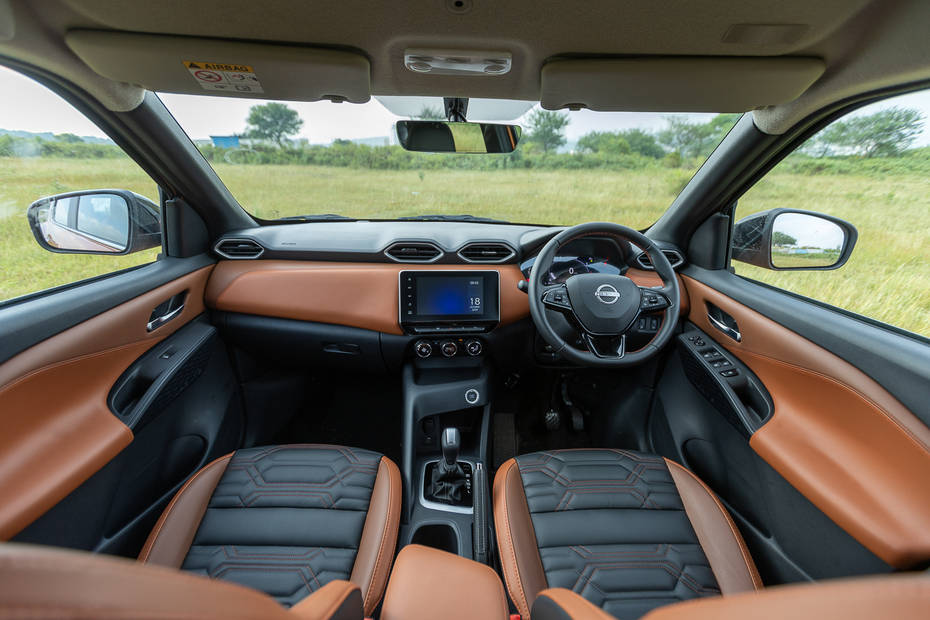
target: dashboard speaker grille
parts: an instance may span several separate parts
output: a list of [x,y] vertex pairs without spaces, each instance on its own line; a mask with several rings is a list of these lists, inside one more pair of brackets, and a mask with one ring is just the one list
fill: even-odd
[[476,243],[470,243],[462,247],[458,252],[459,257],[467,262],[474,263],[501,263],[510,259],[515,255],[515,251],[509,246],[503,243],[489,242],[480,242]]
[[398,262],[423,263],[428,263],[439,259],[443,251],[433,244],[424,242],[400,242],[389,246],[385,253],[390,258]]
[[214,247],[214,251],[222,257],[235,260],[259,258],[264,252],[265,248],[252,239],[226,238],[228,239],[221,239]]

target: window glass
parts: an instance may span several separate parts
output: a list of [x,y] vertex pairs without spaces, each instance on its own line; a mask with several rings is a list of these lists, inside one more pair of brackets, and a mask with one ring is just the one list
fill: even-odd
[[0,66],[0,302],[28,294],[154,261],[160,251],[157,247],[126,255],[118,254],[125,246],[112,241],[125,238],[129,220],[107,212],[114,206],[106,200],[79,200],[75,197],[58,200],[38,213],[44,230],[50,238],[74,242],[82,231],[109,243],[86,246],[113,251],[110,255],[54,253],[42,248],[37,242],[27,219],[27,208],[41,198],[83,190],[114,188],[130,190],[157,202],[158,192],[154,181],[95,125],[61,98],[33,80]]
[[[759,211],[783,207],[813,211],[838,217],[851,223],[858,230],[858,241],[847,264],[830,271],[773,271],[733,260],[735,273],[920,334],[930,337],[930,157],[930,134],[925,125],[930,115],[930,92],[923,91],[893,98],[866,106],[827,126],[765,176],[739,200],[736,221]],[[775,259],[775,264],[801,261],[805,252],[804,229],[781,243],[782,251],[793,256]]]

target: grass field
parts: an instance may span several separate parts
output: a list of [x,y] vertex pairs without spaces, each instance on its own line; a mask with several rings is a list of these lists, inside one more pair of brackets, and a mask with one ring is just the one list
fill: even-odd
[[[639,228],[649,225],[666,209],[689,177],[683,170],[662,168],[611,172],[600,170],[565,171],[508,170],[488,172],[454,171],[388,171],[289,165],[240,166],[218,163],[217,170],[244,208],[263,219],[312,213],[338,213],[354,217],[387,218],[428,213],[466,213],[518,222],[570,224],[594,220],[614,221]],[[800,293],[930,337],[930,193],[924,176],[899,174],[885,179],[873,176],[784,174],[775,170],[741,199],[737,217],[773,207],[792,207],[819,211],[847,219],[859,229],[859,242],[848,264],[839,270],[823,272],[774,272],[734,262],[737,273]],[[45,252],[34,242],[25,217],[26,207],[37,197],[70,190],[114,187],[132,190],[156,199],[155,184],[129,160],[1,159],[0,165],[0,300],[153,260],[157,250],[124,257],[62,255]]]

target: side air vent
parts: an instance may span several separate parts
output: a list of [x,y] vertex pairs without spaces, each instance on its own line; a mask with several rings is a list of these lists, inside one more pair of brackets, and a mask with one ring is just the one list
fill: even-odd
[[419,263],[429,263],[438,260],[442,255],[442,250],[432,243],[422,242],[399,242],[388,247],[384,254],[396,262]]
[[[669,261],[673,269],[677,268],[685,262],[683,256],[676,250],[662,250],[663,253]],[[650,257],[645,252],[638,254],[635,260],[640,267],[647,270],[654,270]]]
[[501,263],[507,261],[515,255],[515,251],[509,246],[503,243],[489,242],[468,243],[458,251],[458,256],[467,262],[472,263]]
[[220,240],[214,247],[214,251],[221,256],[225,258],[234,260],[255,259],[259,258],[264,252],[265,248],[252,239],[240,238],[226,238]]

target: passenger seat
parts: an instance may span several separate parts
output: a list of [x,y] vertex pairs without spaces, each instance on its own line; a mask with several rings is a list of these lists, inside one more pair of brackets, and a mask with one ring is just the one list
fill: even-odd
[[288,608],[334,580],[349,580],[360,588],[366,615],[371,615],[383,595],[396,546],[401,506],[401,481],[398,468],[390,459],[371,451],[329,445],[285,445],[240,450],[211,462],[189,479],[168,505],[143,547],[139,560],[245,585],[268,594]]

